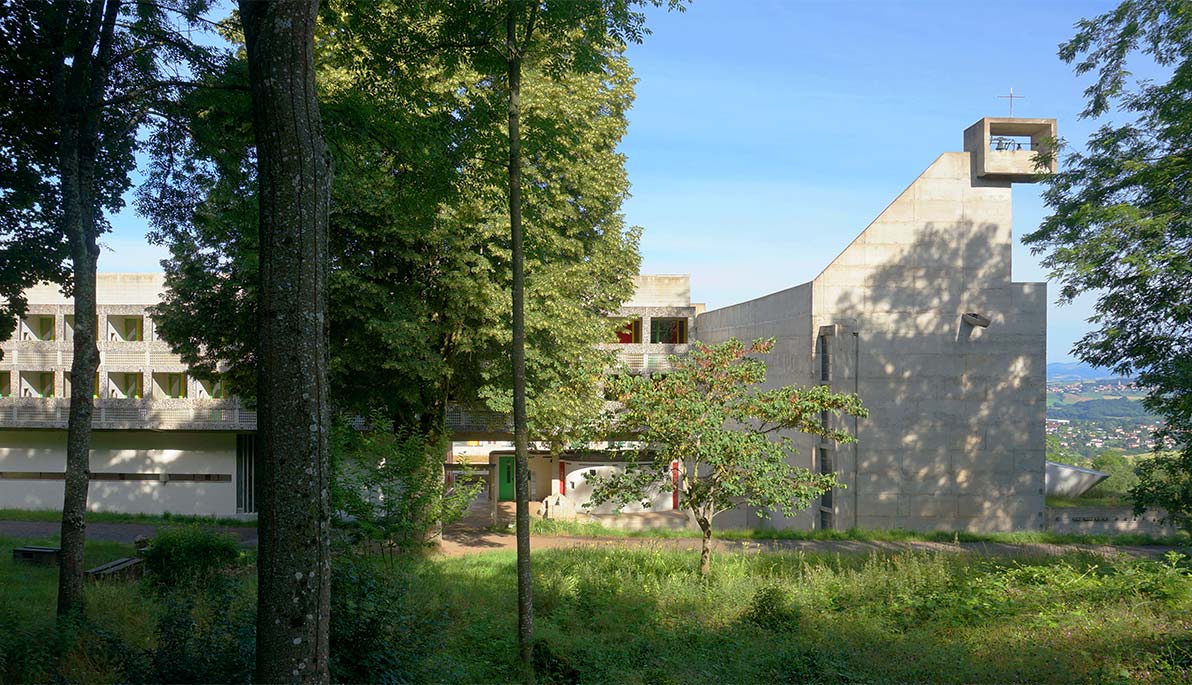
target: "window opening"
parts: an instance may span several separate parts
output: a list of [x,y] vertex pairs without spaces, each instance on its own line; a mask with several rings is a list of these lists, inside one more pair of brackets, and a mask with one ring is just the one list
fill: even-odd
[[642,324],[640,318],[634,318],[622,325],[617,331],[617,340],[619,344],[636,344],[642,342]]
[[651,318],[650,337],[650,343],[673,344],[686,344],[688,334],[686,318]]

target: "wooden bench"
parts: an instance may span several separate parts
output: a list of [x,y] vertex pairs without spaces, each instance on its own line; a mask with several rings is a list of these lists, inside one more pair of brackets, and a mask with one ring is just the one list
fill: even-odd
[[18,547],[13,549],[13,560],[17,562],[22,562],[43,565],[56,565],[59,560],[60,548],[43,546],[26,546],[24,547]]
[[92,579],[130,579],[139,577],[142,571],[142,558],[125,558],[118,559],[86,571],[85,576]]

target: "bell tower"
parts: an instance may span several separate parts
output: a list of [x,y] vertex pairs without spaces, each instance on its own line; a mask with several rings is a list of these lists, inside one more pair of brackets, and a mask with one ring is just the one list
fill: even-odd
[[964,131],[964,150],[971,154],[975,176],[991,180],[1003,180],[1022,183],[1034,182],[1040,173],[1055,173],[1056,161],[1053,156],[1049,168],[1037,169],[1034,160],[1036,153],[1054,144],[1056,133],[1056,120],[1052,118],[1003,118],[987,117],[981,119]]

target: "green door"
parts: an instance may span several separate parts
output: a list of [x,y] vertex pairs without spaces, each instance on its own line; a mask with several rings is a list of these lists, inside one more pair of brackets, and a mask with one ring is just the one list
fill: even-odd
[[498,456],[498,497],[499,501],[510,501],[515,499],[515,486],[514,482],[515,462],[515,456]]

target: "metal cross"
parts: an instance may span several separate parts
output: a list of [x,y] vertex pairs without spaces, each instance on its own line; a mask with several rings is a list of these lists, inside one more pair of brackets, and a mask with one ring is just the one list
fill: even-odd
[[1013,103],[1015,99],[1025,99],[1025,96],[1015,96],[1012,86],[1009,90],[1009,95],[1005,96],[997,96],[998,98],[1003,99],[1009,99],[1009,109],[1010,113],[1009,115],[1012,119],[1013,115]]

